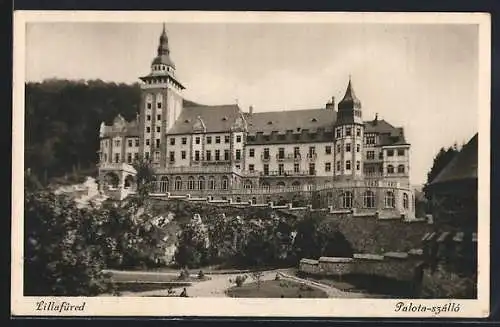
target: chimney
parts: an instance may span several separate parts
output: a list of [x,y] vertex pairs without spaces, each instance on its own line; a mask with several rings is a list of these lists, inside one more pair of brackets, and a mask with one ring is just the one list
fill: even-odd
[[253,106],[249,106],[249,114],[252,115],[253,113]]
[[331,110],[335,110],[335,97],[332,96],[331,101],[326,104],[326,109]]
[[377,125],[378,123],[378,114],[377,112],[373,121],[373,125]]

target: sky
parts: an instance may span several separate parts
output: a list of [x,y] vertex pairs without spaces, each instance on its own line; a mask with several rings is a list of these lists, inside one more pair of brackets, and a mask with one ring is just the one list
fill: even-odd
[[[328,100],[335,97],[337,103],[343,98],[350,75],[355,93],[362,103],[363,120],[372,120],[376,115],[395,126],[404,128],[407,141],[411,143],[410,166],[410,178],[412,184],[423,184],[437,152],[442,147],[465,143],[478,131],[478,25],[452,24],[418,24],[274,23],[166,23],[171,58],[176,66],[176,75],[186,88],[184,98],[209,105],[238,103],[245,112],[251,104],[255,112],[323,108]],[[26,80],[41,81],[48,78],[89,79],[129,83],[139,82],[138,77],[148,74],[162,28],[162,23],[27,23],[26,38]]]

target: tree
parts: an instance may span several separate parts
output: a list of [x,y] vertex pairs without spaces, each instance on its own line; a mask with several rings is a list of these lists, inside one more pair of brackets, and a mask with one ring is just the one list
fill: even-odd
[[262,279],[263,275],[263,272],[261,271],[255,271],[251,273],[252,277],[256,282],[257,284],[257,288],[260,289]]
[[151,160],[142,158],[137,159],[133,165],[136,171],[136,176],[137,190],[138,198],[143,202],[149,195],[149,193],[153,191],[155,184],[154,186],[155,177],[154,170],[151,164]]
[[207,263],[209,242],[207,242],[208,238],[208,234],[206,228],[200,219],[192,219],[190,222],[184,225],[178,237],[178,242],[176,251],[174,256],[176,263],[182,267],[194,268],[198,268]]
[[427,181],[423,189],[426,198],[430,200],[430,196],[428,186],[439,174],[451,161],[459,151],[456,144],[452,147],[447,148],[449,149],[441,148],[435,157],[433,161],[433,165],[427,175]]

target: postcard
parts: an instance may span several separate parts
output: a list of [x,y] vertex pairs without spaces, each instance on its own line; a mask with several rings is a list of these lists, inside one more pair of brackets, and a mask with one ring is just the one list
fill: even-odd
[[15,316],[314,317],[485,317],[489,315],[490,131],[490,16],[482,13],[241,12],[180,12],[18,11],[14,13],[12,264],[11,314]]

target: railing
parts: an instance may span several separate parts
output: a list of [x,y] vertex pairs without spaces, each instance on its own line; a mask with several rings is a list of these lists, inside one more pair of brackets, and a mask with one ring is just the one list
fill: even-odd
[[100,170],[101,169],[105,169],[122,170],[135,170],[132,165],[129,164],[124,162],[116,163],[102,162],[98,164]]
[[301,159],[301,158],[300,154],[295,154],[291,153],[284,155],[280,155],[279,152],[276,156],[276,160],[280,162],[291,161],[300,161]]
[[207,166],[201,166],[179,167],[168,167],[161,169],[158,173],[168,174],[189,173],[233,173],[231,172],[241,173],[241,170],[235,167],[231,166],[223,166],[209,165]]
[[271,157],[268,153],[268,155],[262,154],[261,156],[261,160],[266,162],[269,161],[270,161]]
[[307,158],[309,161],[313,161],[317,159],[317,154],[315,153],[309,153],[307,154]]
[[310,170],[302,171],[287,170],[285,171],[268,171],[266,175],[265,172],[260,172],[260,176],[268,176],[273,177],[280,176],[284,177],[297,176],[314,176],[316,173],[316,171],[308,171]]

